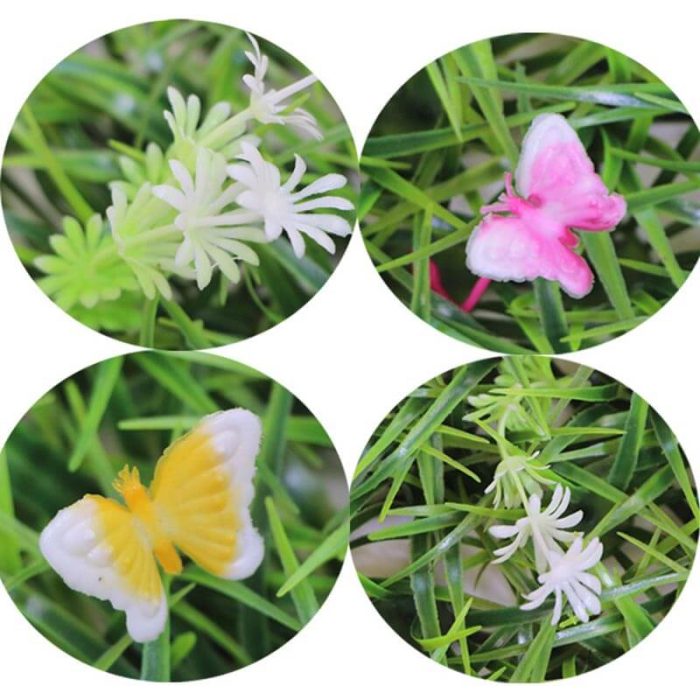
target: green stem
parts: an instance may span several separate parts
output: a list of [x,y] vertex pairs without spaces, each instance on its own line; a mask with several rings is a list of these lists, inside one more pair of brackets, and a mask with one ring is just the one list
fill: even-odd
[[[142,654],[141,679],[160,682],[167,682],[171,680],[170,675],[170,627],[169,610],[168,616],[162,633],[154,640],[144,644]],[[169,595],[170,577],[165,575],[163,582],[164,593],[167,599]]]

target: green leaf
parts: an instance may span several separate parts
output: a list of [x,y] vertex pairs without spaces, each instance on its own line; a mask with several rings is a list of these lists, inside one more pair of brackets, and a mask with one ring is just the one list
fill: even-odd
[[[431,313],[431,294],[430,283],[429,258],[425,257],[413,263],[413,278],[414,282],[410,305],[411,311],[424,321],[429,321]],[[422,218],[416,216],[414,226],[414,238],[413,249],[418,250],[428,247],[431,241],[432,229],[432,207],[429,206],[424,212]]]
[[[499,91],[490,86],[481,86],[471,84],[472,92],[487,122],[491,127],[495,136],[510,164],[513,169],[518,161],[519,151],[513,140],[503,112],[503,102]],[[475,81],[479,79],[495,79],[498,71],[493,55],[490,40],[476,41],[452,53],[464,76]]]
[[187,567],[182,573],[181,578],[207,587],[233,599],[265,616],[294,631],[298,631],[302,626],[299,622],[283,610],[279,608],[262,596],[247,587],[242,582],[226,580],[210,574],[197,567]]
[[700,510],[693,483],[676,438],[668,426],[655,411],[651,411],[651,422],[662,449],[680,486],[688,504],[691,509],[696,520],[700,522]]
[[171,665],[173,670],[177,668],[190,654],[195,648],[197,641],[197,637],[196,633],[189,631],[178,635],[173,641],[171,645]]
[[635,317],[620,263],[610,233],[606,232],[590,233],[583,232],[581,237],[586,253],[594,268],[613,307],[621,320],[631,320]]
[[541,624],[537,634],[527,647],[526,651],[511,677],[511,682],[540,682],[545,680],[555,638],[556,627],[548,620],[544,620]]
[[349,533],[349,527],[347,521],[329,534],[317,548],[310,553],[298,567],[294,573],[290,575],[277,592],[277,596],[281,597],[287,594],[327,561],[331,559],[342,559],[347,548]]
[[[679,102],[672,100],[661,100],[650,91],[658,88],[647,83],[597,86],[593,87],[585,86],[553,86],[532,82],[520,82],[484,79],[473,77],[463,78],[472,88],[476,86],[496,89],[500,91],[526,94],[541,99],[549,99],[557,101],[572,100],[577,102],[590,103],[613,107],[630,107],[645,109],[662,107],[671,112],[685,112],[684,107]],[[659,86],[661,90],[668,92],[665,86]]]
[[286,389],[279,384],[272,382],[266,411],[263,420],[263,438],[259,458],[274,474],[281,474],[284,463],[284,459],[290,414],[294,398]]
[[[14,574],[20,570],[22,565],[19,548],[12,533],[5,533],[0,530],[0,572],[7,574]],[[14,520],[14,506],[7,454],[4,448],[0,453],[0,514],[10,520]]]
[[625,425],[625,432],[622,438],[608,477],[609,483],[619,489],[626,490],[631,482],[636,469],[645,429],[648,410],[648,404],[637,394],[633,394]]
[[86,416],[80,429],[68,462],[68,470],[73,473],[79,469],[93,441],[98,439],[98,431],[104,414],[106,410],[120,374],[123,362],[123,357],[116,357],[101,363],[96,370],[96,376],[88,403]]
[[[434,577],[430,565],[426,565],[412,572],[410,578],[410,583],[417,615],[420,624],[421,636],[425,638],[436,638],[441,636],[440,626],[434,592]],[[417,536],[411,539],[412,553],[419,556],[425,552],[428,544],[427,536]]]
[[[385,158],[391,158],[416,154],[453,146],[461,142],[466,142],[487,137],[491,132],[491,126],[487,121],[466,125],[461,129],[461,139],[458,139],[451,127],[426,130],[417,132],[378,137],[372,137],[367,140],[362,155]],[[529,112],[510,116],[505,119],[506,128],[511,128],[530,124],[537,114],[567,112],[577,106],[572,102],[565,102]]]
[[[71,207],[76,216],[84,223],[90,219],[94,212],[66,172],[64,168],[47,142],[39,124],[36,119],[28,101],[26,102],[13,130],[13,135],[21,141],[26,149],[35,154],[37,158],[41,161],[59,191]],[[26,134],[20,124],[20,119],[26,126]]]
[[126,633],[114,644],[100,656],[97,660],[92,663],[93,667],[99,670],[106,671],[110,670],[118,660],[134,642],[130,635]]
[[[289,540],[273,500],[268,496],[265,500],[265,505],[270,525],[270,530],[275,544],[276,550],[286,576],[290,577],[298,571],[299,563],[293,548]],[[318,602],[312,587],[307,579],[301,579],[289,592],[302,625],[308,623],[318,610]]]
[[534,286],[541,322],[547,338],[556,353],[569,352],[571,348],[568,343],[563,340],[569,332],[560,291],[557,283],[546,280],[538,277],[534,282]]
[[143,352],[133,356],[134,361],[149,375],[168,392],[181,401],[183,405],[198,413],[206,414],[218,411],[218,406],[190,373],[189,366],[184,363],[164,354]]

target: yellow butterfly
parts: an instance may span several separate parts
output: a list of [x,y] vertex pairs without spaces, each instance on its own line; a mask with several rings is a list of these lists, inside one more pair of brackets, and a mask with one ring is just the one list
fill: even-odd
[[75,590],[110,602],[115,609],[125,611],[127,631],[136,642],[146,642],[154,639],[163,631],[167,617],[167,603],[156,561],[169,574],[179,574],[183,566],[177,548],[207,571],[226,579],[241,579],[249,576],[260,566],[264,551],[263,539],[253,525],[249,509],[254,494],[253,481],[261,434],[261,420],[245,409],[232,409],[207,416],[193,429],[168,447],[157,463],[153,481],[147,490],[140,481],[138,469],[124,466],[114,483],[125,504],[97,495],[88,495],[58,512],[41,533],[39,543],[42,554],[67,585]]

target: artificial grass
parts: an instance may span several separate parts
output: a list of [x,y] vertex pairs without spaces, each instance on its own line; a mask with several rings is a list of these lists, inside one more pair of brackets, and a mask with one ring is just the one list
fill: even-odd
[[[532,682],[579,675],[612,661],[641,641],[668,613],[683,588],[695,555],[700,514],[693,478],[676,438],[660,416],[638,395],[596,370],[541,356],[515,357],[479,361],[439,376],[414,391],[391,412],[374,433],[358,465],[351,491],[351,532],[365,527],[350,540],[353,553],[374,542],[391,547],[395,556],[408,540],[408,557],[380,575],[359,572],[366,591],[380,615],[408,643],[442,665],[475,676],[509,682]],[[465,573],[482,577],[500,542],[488,532],[491,525],[515,521],[524,511],[504,509],[486,490],[504,453],[535,455],[538,463],[549,467],[541,475],[572,490],[571,511],[582,509],[585,519],[573,529],[584,532],[586,541],[599,536],[604,546],[603,562],[594,569],[603,584],[601,613],[584,623],[566,610],[558,626],[550,625],[551,603],[529,612],[519,609],[524,594],[538,587],[530,560],[524,553],[497,566],[518,602],[507,606],[465,590]],[[382,549],[383,561],[392,561],[392,552]]]
[[[223,345],[260,333],[295,313],[322,287],[341,257],[347,243],[339,238],[333,256],[311,241],[303,258],[298,260],[286,239],[255,246],[260,258],[259,266],[243,265],[243,278],[234,285],[217,272],[211,284],[200,292],[193,281],[171,276],[172,300],[159,293],[148,300],[130,272],[118,259],[107,269],[103,256],[93,263],[85,261],[86,276],[102,276],[102,287],[83,295],[87,305],[57,287],[58,282],[46,280],[40,269],[44,255],[53,254],[49,238],[64,229],[64,217],[70,217],[85,225],[95,213],[103,214],[111,201],[109,183],[127,178],[147,162],[145,149],[152,142],[165,150],[173,140],[162,114],[169,107],[165,92],[169,86],[201,98],[204,113],[216,103],[228,102],[234,115],[248,106],[249,95],[241,79],[253,69],[245,54],[252,46],[243,31],[217,24],[177,20],[131,26],[100,38],[61,61],[35,88],[14,122],[3,161],[2,195],[5,218],[15,249],[27,270],[68,313],[87,325],[120,340],[158,349],[196,349]],[[292,106],[302,105],[317,118],[323,140],[308,139],[289,127],[273,124],[257,124],[252,135],[264,139],[267,157],[284,172],[291,172],[296,153],[303,157],[309,166],[302,185],[327,173],[355,174],[357,163],[353,142],[339,109],[324,87],[317,82],[302,96],[297,95]],[[267,78],[271,87],[284,87],[310,71],[278,47],[263,41],[262,50],[271,58]],[[353,202],[356,197],[352,183],[337,192]],[[109,225],[103,219],[98,240],[110,239]],[[121,172],[125,159],[129,162],[127,173]],[[95,304],[95,295],[101,292],[102,298]],[[74,239],[83,239],[79,230]]]
[[[390,100],[373,126],[360,160],[364,181],[359,209],[362,233],[371,258],[391,290],[422,319],[455,338],[503,353],[564,352],[596,345],[635,328],[669,301],[694,266],[700,249],[698,192],[698,130],[684,106],[663,82],[632,59],[596,43],[558,35],[517,34],[476,42],[443,56],[412,77]],[[581,246],[598,279],[591,294],[578,301],[562,294],[557,284],[539,280],[534,284],[494,283],[475,311],[469,315],[428,288],[428,260],[438,263],[447,291],[460,303],[477,280],[465,267],[465,244],[480,218],[479,207],[492,201],[502,189],[503,172],[515,170],[522,137],[536,115],[547,111],[563,114],[577,131],[608,188],[625,196],[629,213],[614,233],[581,233]]]
[[[43,635],[67,653],[96,668],[132,678],[183,681],[219,675],[247,665],[269,654],[294,636],[316,612],[335,583],[347,544],[347,487],[339,460],[324,430],[307,409],[282,387],[250,368],[218,357],[196,353],[140,353],[104,361],[69,378],[41,397],[13,431],[0,457],[0,575],[18,609]],[[169,591],[169,627],[157,640],[141,646],[126,634],[123,615],[106,603],[71,590],[49,566],[38,551],[38,534],[57,511],[90,492],[118,498],[111,483],[123,464],[138,465],[147,484],[162,450],[206,414],[235,406],[247,408],[263,419],[263,438],[257,462],[256,494],[252,507],[253,521],[265,538],[265,560],[256,573],[244,581],[228,581],[212,575],[189,562],[180,576],[166,577]]]

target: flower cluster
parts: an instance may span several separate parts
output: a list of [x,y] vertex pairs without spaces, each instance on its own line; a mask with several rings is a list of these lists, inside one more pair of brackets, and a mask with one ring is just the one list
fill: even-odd
[[254,69],[242,79],[249,93],[249,106],[233,115],[229,102],[214,104],[204,116],[200,99],[193,94],[186,98],[171,86],[166,93],[171,108],[163,113],[173,139],[166,150],[151,142],[143,152],[129,147],[120,147],[122,179],[110,183],[112,201],[105,218],[95,215],[83,229],[77,221],[67,218],[63,233],[51,238],[53,253],[36,259],[36,267],[46,275],[40,284],[66,311],[77,305],[90,309],[100,301],[117,299],[122,293],[140,288],[146,297],[173,297],[169,279],[175,275],[195,282],[200,291],[210,284],[217,269],[232,284],[240,282],[240,264],[257,266],[260,260],[255,246],[268,244],[286,234],[296,257],[306,254],[306,236],[331,254],[336,250],[332,236],[347,237],[351,231],[350,223],[335,212],[353,209],[349,199],[329,193],[345,186],[346,178],[339,174],[328,174],[315,179],[307,177],[307,163],[297,154],[291,174],[283,174],[278,166],[266,158],[261,140],[253,131],[256,123],[286,126],[308,137],[322,138],[316,119],[304,109],[289,106],[289,99],[312,86],[316,79],[311,74],[278,91],[265,83],[269,61],[251,35],[252,51],[245,52]]
[[[561,618],[565,600],[569,603],[576,617],[586,623],[590,616],[601,612],[599,597],[602,582],[589,570],[601,561],[603,547],[597,536],[586,543],[583,533],[571,531],[583,519],[583,512],[579,510],[566,514],[571,498],[570,489],[545,477],[547,465],[539,464],[535,456],[505,456],[496,469],[492,483],[486,489],[487,493],[495,492],[494,506],[503,504],[507,509],[521,507],[526,514],[511,525],[496,524],[488,529],[493,538],[511,541],[494,551],[496,563],[502,563],[522,552],[526,561],[532,565],[540,586],[526,595],[522,609],[530,610],[540,607],[553,593],[554,601],[551,624],[556,626]],[[546,490],[550,493],[548,505],[543,510],[543,499]]]

